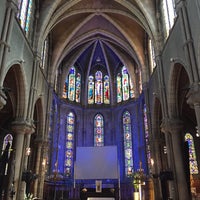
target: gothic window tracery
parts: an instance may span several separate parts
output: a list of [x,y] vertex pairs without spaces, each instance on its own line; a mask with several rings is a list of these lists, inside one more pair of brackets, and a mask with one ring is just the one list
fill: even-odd
[[108,104],[110,103],[110,90],[109,77],[107,74],[105,75],[100,71],[99,70],[95,72],[94,76],[91,74],[88,79],[88,104]]

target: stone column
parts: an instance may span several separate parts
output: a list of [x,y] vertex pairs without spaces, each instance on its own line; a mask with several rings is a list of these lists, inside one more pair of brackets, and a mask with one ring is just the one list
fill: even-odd
[[169,131],[171,134],[172,148],[171,150],[173,154],[174,159],[174,164],[175,170],[173,174],[174,176],[174,181],[177,189],[176,194],[177,192],[177,197],[174,199],[183,200],[187,200],[191,199],[190,194],[190,190],[189,192],[186,178],[186,175],[184,167],[184,160],[183,150],[182,148],[184,139],[182,135],[181,136],[181,132],[183,128],[183,122],[178,119],[170,119],[168,122],[167,127]]
[[38,197],[38,185],[41,178],[41,173],[40,169],[41,161],[41,155],[42,145],[42,141],[40,140],[36,140],[35,146],[37,147],[36,153],[37,157],[36,158],[36,163],[35,172],[38,176],[39,177],[35,180],[34,185],[34,197]]
[[42,199],[43,197],[44,182],[46,169],[46,164],[47,160],[46,159],[47,157],[48,143],[47,141],[43,141],[42,152],[41,151],[40,167],[40,181],[38,185],[38,189],[37,196]]
[[[152,134],[150,138],[151,148],[151,158],[153,159],[153,163],[151,163],[152,170],[150,175],[151,175],[153,181],[154,187],[154,196],[156,200],[161,200],[162,198],[161,187],[159,179],[159,172],[161,171],[160,156],[159,151],[160,153],[159,147],[160,141],[158,137],[159,132],[157,127],[155,127],[155,123],[152,123]],[[155,162],[156,164],[156,165],[154,164]]]
[[[168,168],[174,172],[176,171],[175,168],[175,161],[173,152],[172,148],[173,149],[171,133],[170,134],[169,128],[170,126],[168,121],[170,120],[168,118],[164,118],[162,122],[161,126],[160,128],[164,135],[165,133],[165,138],[167,150],[167,154]],[[170,197],[172,197],[174,199],[178,199],[178,191],[177,186],[174,181],[168,181],[169,185],[169,189]]]
[[15,138],[14,144],[15,156],[15,161],[14,178],[14,185],[16,193],[14,197],[16,200],[19,193],[19,186],[21,182],[22,164],[23,153],[24,147],[23,149],[24,143],[24,136],[26,131],[23,125],[16,125],[12,127],[13,132],[14,130]]
[[[13,148],[15,151],[15,160],[14,179],[15,189],[16,193],[14,197],[14,200],[21,200],[24,198],[25,190],[25,186],[22,182],[22,173],[26,166],[25,166],[27,163],[27,159],[25,159],[25,153],[26,148],[25,139],[25,134],[28,133],[32,132],[32,128],[25,122],[14,122],[12,125],[12,129],[14,133],[14,148]],[[29,144],[30,141],[27,143]],[[30,138],[28,139],[30,140]]]

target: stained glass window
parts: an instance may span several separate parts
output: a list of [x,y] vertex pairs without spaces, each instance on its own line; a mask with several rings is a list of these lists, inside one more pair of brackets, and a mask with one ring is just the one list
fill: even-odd
[[130,81],[130,98],[134,98],[135,96],[134,86],[131,78]]
[[105,104],[109,104],[110,102],[110,93],[109,80],[109,76],[105,75],[107,76],[104,76],[104,102]]
[[132,175],[131,174],[133,170],[133,162],[132,145],[132,139],[131,122],[131,117],[129,112],[127,110],[123,115],[123,127],[124,143],[124,148],[125,164],[125,172],[126,176]]
[[140,69],[139,71],[139,92],[142,93],[142,88],[143,90],[142,85],[142,74]]
[[117,102],[121,102],[122,100],[122,91],[121,80],[121,76],[119,73],[117,76]]
[[81,77],[80,73],[77,73],[76,82],[76,102],[80,102],[80,98],[81,86]]
[[93,104],[94,102],[94,77],[93,76],[89,76],[88,91],[88,102],[89,104]]
[[169,33],[169,32],[172,27],[174,23],[174,18],[176,17],[175,8],[175,1],[173,0],[163,0],[163,11],[165,23],[167,34],[168,37]]
[[104,146],[104,125],[103,116],[99,114],[97,114],[94,119],[94,146]]
[[155,54],[154,47],[152,43],[151,39],[149,39],[149,45],[148,43],[149,48],[148,52],[149,52],[150,68],[150,72],[152,73],[154,68],[155,68],[156,64],[155,58]]
[[5,149],[8,143],[10,144],[10,148],[11,148],[13,140],[13,138],[11,134],[7,134],[4,138],[2,151],[2,154]]
[[68,98],[71,101],[75,101],[79,103],[80,103],[81,89],[81,74],[78,72],[77,71],[75,67],[71,67],[68,75],[66,78],[63,88],[63,93],[62,97],[64,98]]
[[[6,153],[9,158],[10,155],[10,150],[12,146],[13,138],[11,134],[7,134],[4,138],[2,151],[2,155],[4,153]],[[5,174],[3,175],[7,175],[8,169],[8,163],[6,163],[5,170],[3,173]],[[8,150],[8,152],[5,152],[5,150]],[[7,146],[8,145],[10,146]]]
[[48,39],[45,39],[42,50],[41,55],[42,62],[41,67],[44,69],[46,65],[48,54]]
[[123,66],[120,73],[117,74],[116,81],[117,85],[116,83],[117,89],[117,103],[128,100],[131,98],[134,98],[135,96],[134,84],[133,83],[129,76],[129,74],[127,68],[124,66]]
[[102,72],[98,71],[95,73],[95,80],[96,78],[95,83],[95,103],[100,104],[103,102],[103,98],[101,97],[103,97],[102,92]]
[[75,97],[75,75],[76,71],[74,67],[73,66],[70,70],[69,75],[69,79],[68,92],[68,96],[69,100],[74,101]]
[[147,118],[147,111],[146,106],[145,104],[143,110],[144,124],[145,136],[146,148],[146,152],[147,160],[149,168],[150,173],[151,171],[151,154],[150,150],[149,135],[148,123]]
[[190,133],[186,133],[185,136],[185,141],[189,142],[188,143],[189,151],[189,159],[190,173],[193,174],[198,174],[198,166],[196,158],[196,154],[195,149],[193,137]]
[[20,20],[20,24],[23,30],[24,29],[27,35],[27,33],[28,33],[30,25],[31,18],[32,12],[32,7],[33,1],[31,0],[22,0],[20,1],[19,2],[19,12],[18,17]]
[[101,71],[96,71],[95,74],[95,76],[91,75],[89,76],[88,81],[88,104],[100,104],[104,103],[105,104],[109,104],[110,102],[110,89],[109,76],[107,75],[103,75]]
[[123,66],[122,71],[122,85],[123,99],[125,101],[129,99],[129,81],[128,72],[125,66],[124,68]]
[[65,174],[66,176],[70,176],[72,175],[73,159],[74,142],[74,132],[75,118],[74,114],[71,112],[67,115],[66,132],[66,143],[65,160]]

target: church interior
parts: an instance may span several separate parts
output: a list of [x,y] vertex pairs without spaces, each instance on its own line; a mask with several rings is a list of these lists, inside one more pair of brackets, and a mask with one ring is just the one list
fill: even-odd
[[34,0],[0,0],[0,164],[0,200],[131,200],[200,200],[200,149],[200,0]]

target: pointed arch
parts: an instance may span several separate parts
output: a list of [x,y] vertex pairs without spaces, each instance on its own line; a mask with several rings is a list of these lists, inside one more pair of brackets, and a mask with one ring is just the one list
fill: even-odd
[[8,70],[3,83],[3,87],[8,89],[7,95],[8,95],[11,100],[14,112],[15,111],[16,111],[14,114],[16,119],[25,119],[27,103],[27,98],[25,86],[26,84],[25,76],[24,72],[22,68],[23,67],[18,64],[13,64]]

